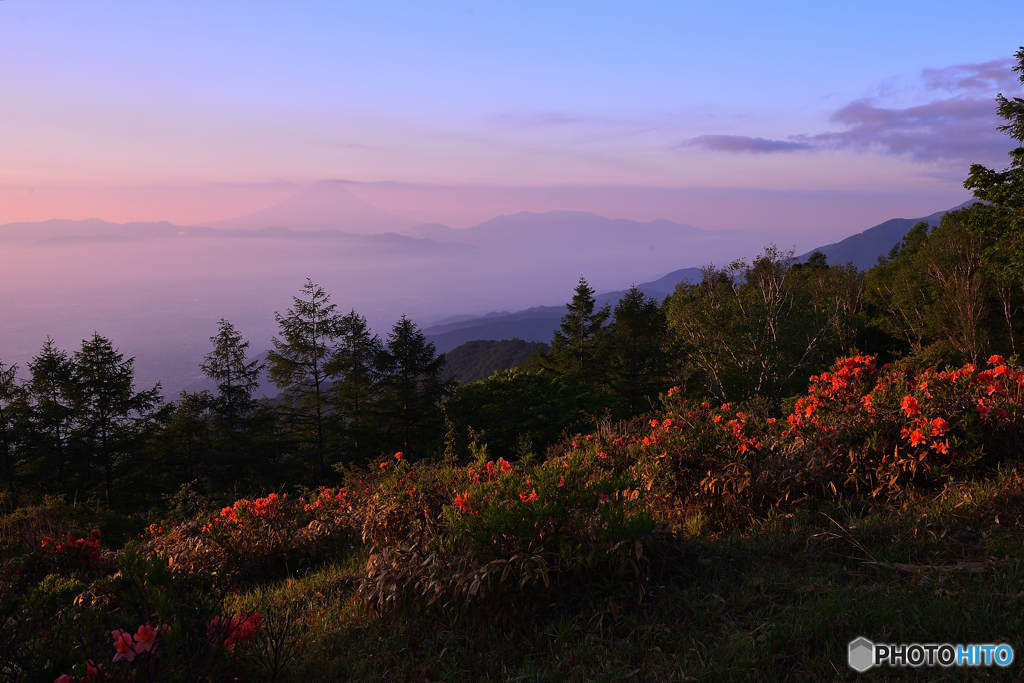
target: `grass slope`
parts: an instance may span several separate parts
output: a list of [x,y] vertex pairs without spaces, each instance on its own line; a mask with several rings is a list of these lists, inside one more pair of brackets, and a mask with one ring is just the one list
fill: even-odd
[[444,372],[445,379],[455,379],[463,384],[486,379],[498,371],[519,366],[529,357],[539,350],[547,350],[547,345],[540,342],[528,342],[517,338],[503,341],[477,340],[469,341],[446,353],[446,360]]

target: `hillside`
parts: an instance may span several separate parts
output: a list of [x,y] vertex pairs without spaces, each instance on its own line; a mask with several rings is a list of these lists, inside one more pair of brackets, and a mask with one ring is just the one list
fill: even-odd
[[[496,340],[516,337],[529,341],[549,342],[566,310],[563,306],[539,306],[512,313],[490,313],[481,317],[458,316],[455,322],[428,327],[423,331],[442,353],[474,339]],[[946,211],[940,211],[921,218],[894,218],[838,242],[819,247],[797,257],[797,261],[803,261],[815,251],[824,252],[830,264],[838,265],[852,263],[861,270],[866,270],[876,264],[879,257],[887,254],[917,222],[925,221],[936,227],[945,213],[971,204],[972,200]],[[691,267],[673,271],[658,279],[638,285],[640,290],[659,300],[672,294],[677,284],[683,281],[696,282],[701,279],[701,268]],[[496,219],[470,230],[454,230],[440,226],[418,226],[409,233],[441,242],[448,240],[458,240],[460,233],[491,234],[508,221]],[[595,295],[599,307],[609,302],[613,307],[626,292],[622,290]],[[538,226],[546,225],[536,217],[531,215],[527,220]],[[666,221],[653,221],[657,229],[664,229]],[[679,230],[696,231],[689,226],[678,225]],[[586,217],[573,217],[576,222],[583,223]]]
[[949,210],[937,212],[925,217],[909,219],[903,218],[891,219],[860,233],[851,236],[839,242],[822,246],[799,256],[798,260],[803,261],[815,251],[820,251],[825,254],[830,264],[837,265],[851,263],[861,270],[867,270],[876,264],[879,257],[885,255],[902,240],[903,236],[917,223],[923,221],[937,227],[944,214],[969,205],[976,200],[971,200]]
[[[427,327],[423,330],[429,341],[433,342],[439,352],[446,352],[472,340],[498,340],[515,338],[536,342],[549,342],[566,312],[565,306],[539,306],[512,313],[492,313],[478,317],[458,317],[452,322]],[[673,292],[677,284],[685,280],[691,282],[699,280],[701,273],[700,268],[684,268],[670,273],[655,281],[638,284],[638,288],[646,294],[660,301]],[[594,295],[598,307],[610,304],[613,308],[626,292],[626,289]]]
[[486,379],[498,371],[519,366],[528,358],[539,350],[547,350],[547,345],[540,342],[527,342],[516,338],[498,341],[488,340],[474,340],[461,345],[446,353],[446,361],[444,371],[444,380],[454,379],[464,384],[480,380]]

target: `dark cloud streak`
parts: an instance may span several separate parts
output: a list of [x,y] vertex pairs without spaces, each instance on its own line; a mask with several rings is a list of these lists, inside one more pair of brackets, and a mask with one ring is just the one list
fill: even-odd
[[1001,166],[1006,162],[1006,153],[1015,146],[1011,140],[996,129],[1002,122],[996,112],[995,94],[1000,92],[1011,96],[1021,91],[1009,58],[975,64],[961,64],[938,69],[924,69],[920,76],[920,86],[932,101],[904,108],[880,106],[876,99],[869,98],[852,101],[834,113],[830,119],[846,129],[841,131],[791,136],[785,141],[734,135],[703,135],[684,142],[679,147],[699,147],[713,151],[732,153],[770,153],[832,149],[874,150],[888,155],[907,158],[915,162],[958,168],[971,163]]
[[970,163],[998,164],[1006,159],[1006,154],[1013,146],[1011,141],[996,129],[1001,122],[995,111],[994,99],[957,97],[901,109],[879,107],[866,100],[853,101],[835,113],[832,120],[845,126],[848,130],[795,138],[817,147],[855,149],[874,149],[889,155],[906,157],[918,163],[939,163],[959,165]]
[[713,151],[762,154],[771,153],[782,153],[813,149],[813,145],[807,142],[798,142],[730,135],[704,135],[683,142],[679,147],[699,147]]

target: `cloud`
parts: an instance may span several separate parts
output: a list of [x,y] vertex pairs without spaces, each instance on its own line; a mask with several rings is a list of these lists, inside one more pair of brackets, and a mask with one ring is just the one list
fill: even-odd
[[814,145],[807,142],[798,142],[778,140],[772,140],[756,137],[729,135],[703,135],[683,142],[679,147],[699,147],[713,151],[717,151],[737,153],[772,153],[789,152],[813,149]]
[[976,64],[967,64],[955,65],[939,69],[924,69],[921,74],[922,84],[926,89],[934,91],[945,91],[951,93],[973,93],[987,95],[996,92],[1017,90],[1019,86],[1016,75],[1012,71],[1015,60],[1008,58]]
[[1001,166],[1006,163],[1006,154],[1015,144],[996,128],[1003,123],[996,113],[995,95],[999,91],[1011,96],[1021,90],[1012,69],[1012,60],[1004,59],[977,64],[964,64],[921,71],[916,89],[919,95],[931,101],[913,106],[885,106],[883,97],[858,99],[838,109],[830,118],[846,130],[790,136],[787,141],[729,135],[704,135],[684,142],[682,146],[699,146],[709,150],[734,153],[745,152],[766,153],[821,149],[846,149],[871,150],[921,163],[957,167],[972,163]]
[[817,147],[847,149],[876,150],[888,155],[905,157],[919,163],[937,163],[945,165],[962,165],[966,163],[998,164],[1005,161],[1007,152],[1013,147],[1012,141],[996,129],[1003,121],[996,115],[994,100],[987,98],[957,97],[906,108],[890,108],[880,107],[867,100],[858,100],[843,107],[832,116],[832,121],[845,125],[847,130],[793,138]]

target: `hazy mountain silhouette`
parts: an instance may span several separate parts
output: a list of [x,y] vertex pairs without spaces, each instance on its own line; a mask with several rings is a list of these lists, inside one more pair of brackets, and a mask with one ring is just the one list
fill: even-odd
[[815,251],[820,251],[826,255],[829,264],[840,265],[851,263],[861,270],[866,270],[876,265],[879,257],[887,255],[893,247],[900,243],[906,233],[917,223],[923,221],[937,227],[944,214],[973,204],[976,200],[972,199],[947,211],[940,211],[925,217],[911,219],[899,218],[891,219],[860,233],[851,236],[839,242],[819,247],[798,257],[798,261],[803,261]]
[[475,246],[517,251],[543,249],[571,251],[591,251],[613,249],[624,256],[649,254],[680,250],[691,253],[695,250],[706,258],[719,258],[724,246],[742,250],[752,244],[760,245],[766,236],[753,231],[709,231],[662,219],[644,222],[621,219],[610,219],[593,213],[574,211],[550,211],[542,213],[524,212],[494,218],[471,228],[455,229],[436,224],[425,224],[412,227],[405,234],[441,241],[459,242]]
[[381,209],[361,199],[346,189],[343,181],[324,180],[273,206],[244,216],[205,223],[209,227],[228,229],[246,229],[257,230],[269,227],[284,227],[293,230],[338,230],[346,232],[367,234],[404,231],[415,225],[415,222]]
[[[574,226],[577,231],[590,229],[611,241],[617,241],[616,229],[639,232],[644,235],[662,234],[670,240],[676,239],[673,231],[694,236],[704,232],[689,226],[662,221],[640,224],[630,221],[612,221],[595,215],[572,212],[551,212],[547,214],[520,214],[498,218],[468,230],[453,230],[438,226],[417,226],[412,232],[437,239],[455,238],[454,233],[473,232],[474,236],[464,241],[479,243],[488,239],[507,239],[517,228],[535,239],[558,240],[563,226]],[[505,340],[517,338],[527,341],[549,342],[566,312],[565,306],[531,308],[511,313],[494,313],[475,318],[462,316],[450,323],[429,327],[423,331],[441,352],[453,349],[472,340]],[[970,205],[973,199],[949,210],[937,212],[926,217],[911,219],[898,218],[889,220],[839,242],[819,247],[796,258],[802,262],[815,251],[823,251],[831,265],[851,263],[865,271],[876,264],[880,256],[885,256],[915,224],[924,220],[935,227],[947,212]],[[643,292],[660,300],[672,293],[680,281],[698,282],[703,274],[700,268],[692,267],[674,271],[657,280],[637,285]],[[594,295],[599,306],[609,302],[613,307],[626,291],[617,291]]]
[[[565,306],[539,306],[512,313],[493,313],[473,318],[459,316],[451,322],[444,321],[424,329],[427,339],[435,344],[438,352],[446,352],[471,341],[479,340],[502,341],[517,338],[524,341],[549,343],[567,310]],[[637,285],[638,289],[659,301],[673,293],[677,284],[685,280],[692,283],[700,281],[701,268],[685,268],[673,272],[655,281]],[[626,290],[595,294],[596,306],[600,307],[609,304],[613,309],[621,298],[626,294]]]

